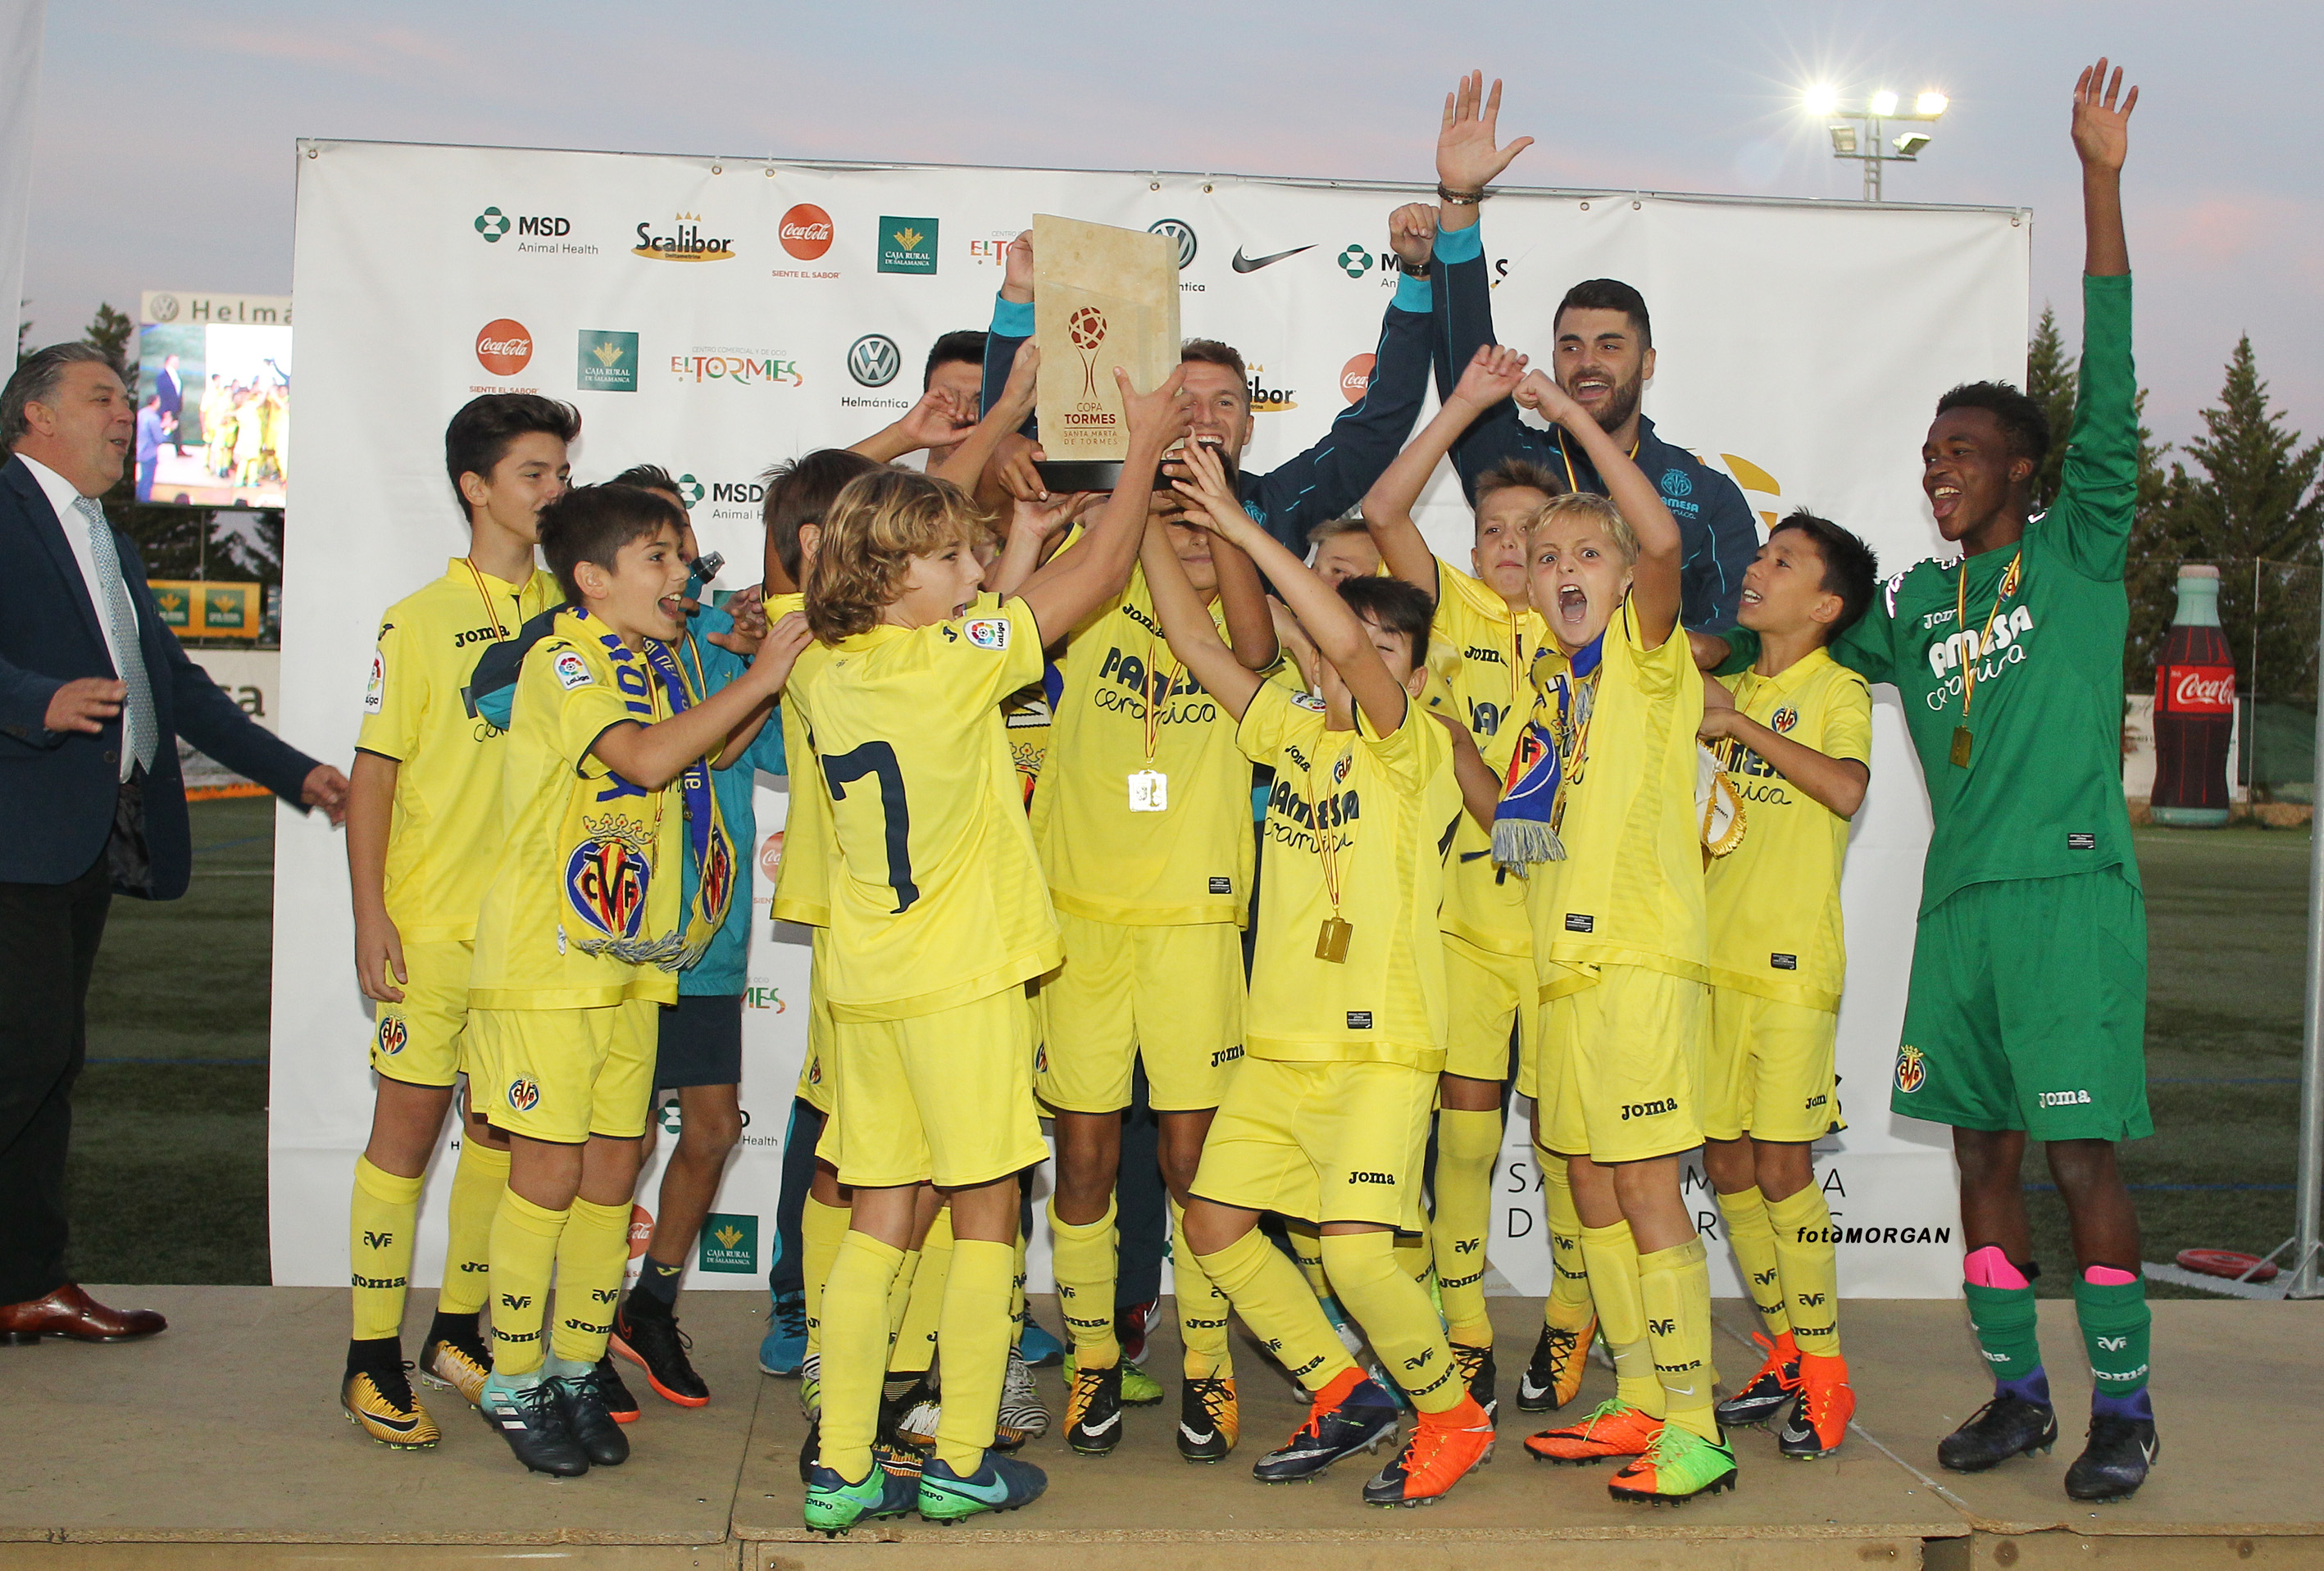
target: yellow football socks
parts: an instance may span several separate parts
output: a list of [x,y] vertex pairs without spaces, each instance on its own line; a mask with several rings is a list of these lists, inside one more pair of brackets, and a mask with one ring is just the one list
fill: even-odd
[[1292,1219],[1285,1222],[1286,1237],[1292,1249],[1297,1267],[1314,1296],[1320,1300],[1333,1297],[1333,1289],[1327,1276],[1323,1258],[1320,1230],[1315,1224]]
[[886,1352],[883,1355],[883,1372],[891,1363],[908,1309],[921,1257],[918,1249],[904,1251],[899,1266],[890,1282],[886,1300]]
[[412,1238],[424,1180],[420,1177],[404,1178],[388,1173],[358,1156],[350,1205],[350,1242],[352,1295],[352,1339],[370,1341],[399,1337],[413,1251]]
[[461,1150],[449,1197],[448,1234],[445,1268],[437,1307],[438,1314],[474,1315],[484,1306],[486,1295],[491,1232],[501,1192],[506,1186],[511,1159],[508,1149],[493,1147],[477,1139],[472,1127],[462,1131]]
[[1381,1230],[1351,1234],[1325,1234],[1321,1240],[1326,1268],[1344,1306],[1365,1332],[1370,1346],[1421,1412],[1441,1412],[1459,1405],[1467,1393],[1441,1323],[1425,1289],[1412,1278],[1390,1232]]
[[1792,1328],[1786,1307],[1786,1289],[1779,1267],[1777,1242],[1771,1220],[1771,1210],[1757,1186],[1733,1193],[1718,1193],[1716,1201],[1726,1224],[1728,1238],[1745,1279],[1746,1288],[1769,1338],[1779,1337]]
[[[1392,1253],[1399,1269],[1425,1291],[1434,1265],[1431,1239],[1426,1231],[1393,1234]],[[1330,1274],[1327,1250],[1326,1275]]]
[[1567,1161],[1536,1145],[1533,1154],[1545,1183],[1545,1208],[1554,1274],[1552,1291],[1545,1302],[1545,1322],[1550,1328],[1578,1333],[1589,1326],[1596,1313],[1583,1246],[1582,1227],[1572,1196]]
[[1200,1268],[1291,1375],[1310,1393],[1321,1391],[1342,1373],[1355,1370],[1355,1363],[1340,1341],[1297,1266],[1255,1227],[1222,1250],[1199,1256]]
[[1169,1204],[1172,1226],[1171,1261],[1183,1346],[1183,1372],[1188,1379],[1229,1377],[1233,1373],[1228,1332],[1230,1302],[1205,1273],[1200,1261],[1185,1244],[1185,1209],[1174,1198]]
[[1009,1313],[1016,1256],[1012,1245],[970,1239],[953,1244],[938,1329],[944,1390],[936,1438],[936,1456],[964,1478],[982,1466],[984,1452],[993,1442],[1011,1328]]
[[872,1465],[872,1447],[876,1434],[882,1381],[890,1337],[885,1309],[892,1282],[903,1261],[904,1252],[851,1229],[842,1240],[824,1290],[825,1330],[821,1366],[820,1463],[851,1482],[862,1481]]
[[550,1351],[557,1358],[593,1365],[604,1356],[629,1254],[630,1204],[605,1205],[575,1198],[557,1248],[557,1317],[550,1340]]
[[954,1247],[949,1208],[937,1212],[919,1249],[918,1266],[909,1287],[905,1312],[889,1357],[888,1372],[892,1378],[927,1373],[935,1357],[943,1305],[948,1284]]
[[1026,1229],[1020,1226],[1014,1248],[1014,1275],[1010,1302],[1011,1337],[1012,1346],[1020,1341],[1027,1317],[1027,1296],[1026,1292],[1028,1245]]
[[496,1373],[512,1377],[535,1373],[543,1364],[542,1331],[552,1271],[570,1213],[549,1210],[525,1199],[512,1189],[504,1189],[495,1213],[491,1236],[489,1286],[492,1307],[493,1367]]
[[1114,1302],[1118,1267],[1118,1208],[1110,1195],[1105,1214],[1094,1222],[1079,1225],[1067,1223],[1058,1215],[1054,1194],[1047,1208],[1053,1234],[1053,1264],[1060,1313],[1067,1328],[1076,1368],[1106,1369],[1119,1364],[1120,1351],[1114,1328]]
[[1836,1250],[1831,1236],[1831,1220],[1822,1190],[1812,1180],[1792,1195],[1766,1204],[1794,1339],[1803,1353],[1821,1356],[1839,1356],[1841,1353],[1837,1329]]
[[1655,1370],[1665,1394],[1666,1420],[1715,1442],[1721,1437],[1713,1411],[1713,1386],[1717,1377],[1711,1354],[1711,1327],[1706,1249],[1699,1236],[1679,1245],[1637,1255],[1637,1274]]
[[825,1205],[810,1194],[806,1198],[801,1221],[801,1257],[805,1306],[807,1318],[807,1355],[819,1354],[821,1332],[820,1305],[823,1291],[842,1239],[847,1232],[850,1212],[847,1208]]
[[1665,1390],[1654,1366],[1639,1282],[1639,1256],[1627,1220],[1604,1227],[1582,1227],[1582,1247],[1599,1319],[1600,1334],[1616,1364],[1618,1399],[1658,1419],[1665,1415]]
[[1452,1340],[1467,1346],[1489,1348],[1493,1342],[1484,1291],[1492,1178],[1500,1146],[1502,1128],[1499,1112],[1443,1108],[1437,1115],[1437,1159],[1434,1186],[1435,1209],[1430,1230],[1441,1301]]

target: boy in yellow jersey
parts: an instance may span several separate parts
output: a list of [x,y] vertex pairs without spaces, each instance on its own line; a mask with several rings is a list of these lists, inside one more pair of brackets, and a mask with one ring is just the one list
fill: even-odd
[[[1440,1093],[1431,1233],[1448,1334],[1480,1404],[1497,1413],[1492,1336],[1483,1287],[1493,1173],[1500,1148],[1503,1100],[1514,1040],[1520,1061],[1531,1061],[1539,1013],[1524,880],[1492,862],[1489,826],[1463,822],[1454,838],[1440,920],[1451,1013]],[[1450,684],[1462,721],[1496,777],[1504,776],[1532,705],[1527,674],[1545,629],[1526,594],[1526,526],[1564,485],[1525,459],[1508,459],[1477,478],[1471,574],[1434,556],[1411,514],[1440,461],[1471,423],[1515,390],[1526,363],[1514,350],[1489,345],[1479,351],[1441,407],[1363,500],[1362,513],[1391,573],[1427,593],[1435,606],[1432,634],[1460,656]],[[1545,1181],[1555,1277],[1539,1343],[1517,1392],[1518,1407],[1528,1411],[1558,1408],[1577,1392],[1594,1321],[1563,1164],[1536,1152]]]
[[[1028,1503],[1046,1485],[1039,1470],[991,1450],[1010,1336],[1021,1170],[1045,1158],[1032,1090],[1036,1041],[1025,983],[1056,968],[1063,955],[999,709],[1001,700],[1041,675],[1045,627],[1076,626],[1127,583],[1161,450],[1184,433],[1192,411],[1180,371],[1143,396],[1118,372],[1130,440],[1120,483],[1085,540],[1032,575],[1018,598],[982,594],[970,502],[945,481],[887,470],[852,482],[825,518],[806,592],[816,642],[803,654],[785,706],[802,719],[830,802],[836,860],[823,960],[837,1064],[837,1107],[821,1148],[852,1193],[849,1226],[825,1283],[821,1308],[823,1416],[803,1511],[808,1527],[829,1533],[911,1511],[945,1521]],[[876,1464],[873,1447],[888,1340],[887,1300],[912,1236],[919,1186],[932,1182],[948,1197],[954,1241],[938,1335],[947,1388],[935,1447],[917,1482]]]
[[1545,1006],[1529,1092],[1536,1099],[1536,1144],[1567,1162],[1600,1330],[1616,1362],[1618,1394],[1581,1423],[1530,1438],[1528,1450],[1554,1463],[1632,1457],[1609,1485],[1615,1499],[1674,1502],[1732,1487],[1736,1467],[1713,1414],[1711,1328],[1705,1251],[1680,1189],[1680,1157],[1702,1142],[1700,1084],[1709,1007],[1702,837],[1695,808],[1702,684],[1679,623],[1682,536],[1654,486],[1580,404],[1539,372],[1529,372],[1515,395],[1582,443],[1612,495],[1567,494],[1545,508],[1529,532],[1529,590],[1551,635],[1533,669],[1539,699],[1494,831],[1496,859],[1527,871],[1527,905]]
[[[424,1174],[465,1062],[468,978],[478,906],[499,841],[497,810],[503,731],[479,719],[464,696],[479,644],[504,639],[558,597],[555,581],[532,563],[540,512],[566,491],[567,445],[578,435],[579,415],[568,406],[529,394],[489,394],[465,405],[446,428],[447,472],[470,524],[471,551],[436,582],[389,607],[382,621],[351,779],[347,839],[360,988],[376,1006],[370,1058],[377,1079],[373,1131],[356,1167],[350,1220],[354,1321],[341,1399],[351,1421],[378,1442],[404,1448],[435,1446],[439,1429],[410,1393],[399,1339]],[[453,1183],[444,1282],[419,1364],[422,1377],[476,1404],[491,1366],[476,1321],[484,1302],[490,1226],[508,1170],[508,1147],[471,1102]]]
[[[819,1409],[819,1305],[825,1277],[847,1226],[847,1199],[832,1167],[814,1154],[834,1106],[834,1062],[822,951],[829,923],[829,887],[834,859],[828,798],[817,783],[805,725],[793,705],[778,710],[791,773],[772,909],[775,919],[807,928],[811,942],[807,1050],[784,1141],[784,1179],[779,1207],[779,1248],[770,1273],[771,1324],[759,1353],[764,1373],[801,1378],[801,1404],[811,1419]],[[804,607],[798,589],[812,562],[828,508],[849,482],[882,467],[877,461],[845,449],[821,449],[770,469],[764,477],[764,606],[770,623]],[[797,1209],[796,1235],[781,1224]]]
[[1836,1265],[1830,1216],[1812,1167],[1812,1142],[1842,1127],[1834,1069],[1836,1017],[1847,967],[1840,887],[1850,821],[1868,783],[1870,701],[1864,678],[1832,659],[1827,647],[1871,604],[1878,578],[1875,554],[1852,533],[1802,510],[1780,522],[1744,577],[1738,616],[1760,639],[1752,668],[1708,684],[1701,733],[1720,759],[1743,802],[1748,826],[1740,846],[1707,869],[1712,1022],[1702,1089],[1705,1167],[1749,1292],[1766,1327],[1766,1361],[1745,1388],[1717,1408],[1721,1425],[1763,1424],[1797,1393],[1778,1442],[1784,1456],[1818,1456],[1838,1448],[1856,1404],[1838,1342]]
[[[481,1402],[486,1418],[529,1469],[566,1476],[626,1460],[628,1447],[607,1408],[601,1371],[626,1262],[631,1203],[653,1079],[659,1007],[677,1000],[677,973],[712,940],[723,920],[735,850],[721,823],[704,758],[750,744],[806,635],[797,617],[770,629],[751,668],[720,692],[692,703],[667,642],[683,636],[687,571],[672,504],[644,490],[604,485],[569,492],[542,516],[541,546],[568,604],[527,656],[516,684],[502,786],[500,852],[479,913],[469,992],[472,1054],[491,1095],[491,1121],[511,1136],[511,1171],[491,1232],[494,1361]],[[681,901],[681,856],[697,861],[699,888],[690,906]],[[551,1272],[557,1281],[558,1317],[542,1347]]]
[[[1135,1070],[1142,1061],[1158,1126],[1158,1161],[1176,1232],[1212,1117],[1243,1052],[1242,921],[1251,886],[1250,764],[1236,743],[1233,720],[1163,639],[1145,573],[1133,568],[1128,586],[1067,637],[1056,662],[1059,682],[1047,765],[1033,799],[1031,824],[1061,927],[1065,963],[1040,988],[1046,1030],[1038,1092],[1055,1115],[1058,1173],[1049,1208],[1057,1292],[1073,1353],[1065,1438],[1077,1453],[1105,1456],[1121,1440],[1124,1369],[1115,1328],[1118,1245],[1116,1187]],[[1186,1251],[1174,1261],[1185,1364],[1178,1450],[1190,1461],[1215,1461],[1231,1452],[1240,1430],[1223,1302]],[[1264,671],[1278,657],[1264,593],[1248,556],[1189,523],[1163,523],[1176,560],[1245,668]]]
[[1243,512],[1216,457],[1203,448],[1191,454],[1190,516],[1250,556],[1316,641],[1324,696],[1296,694],[1247,669],[1224,645],[1161,535],[1150,531],[1143,560],[1173,651],[1238,725],[1244,753],[1277,772],[1269,798],[1244,1059],[1207,1137],[1184,1235],[1204,1272],[1313,1399],[1310,1422],[1253,1468],[1262,1483],[1302,1481],[1396,1433],[1398,1411],[1391,1396],[1355,1364],[1296,1265],[1256,1227],[1268,1210],[1317,1225],[1329,1283],[1418,1409],[1417,1425],[1401,1452],[1362,1491],[1368,1503],[1413,1505],[1439,1497],[1491,1454],[1492,1423],[1469,1393],[1426,1291],[1396,1260],[1395,1233],[1419,1228],[1422,1170],[1448,1011],[1438,919],[1444,858],[1470,783],[1486,806],[1495,783],[1470,744],[1466,782],[1454,766],[1466,730],[1439,725],[1413,701],[1425,684],[1429,606],[1418,590],[1392,579],[1360,576],[1331,589]]
[[1376,575],[1381,565],[1381,554],[1368,528],[1368,517],[1357,512],[1315,524],[1308,532],[1309,565],[1326,584],[1333,587],[1350,577]]

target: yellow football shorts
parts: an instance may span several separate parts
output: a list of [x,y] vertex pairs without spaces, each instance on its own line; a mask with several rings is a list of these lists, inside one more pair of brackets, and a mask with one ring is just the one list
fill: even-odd
[[928,1181],[947,1189],[986,1183],[1047,1159],[1033,1094],[1034,1029],[1032,1009],[1022,986],[1013,986],[970,1003],[902,1020],[834,1023],[834,1046],[838,1070],[833,1106],[816,1154],[836,1169],[842,1185],[879,1188]]
[[1530,955],[1509,956],[1489,951],[1448,933],[1443,939],[1449,1011],[1445,1073],[1495,1082],[1511,1078],[1510,1045],[1513,1029],[1517,1033],[1520,1060],[1532,1057],[1540,1017],[1536,965]]
[[581,1144],[593,1135],[628,1139],[643,1135],[649,1116],[661,1005],[634,1000],[616,1005],[581,1009],[476,1010],[470,1015],[471,1107],[486,1112],[493,1127],[554,1144]]
[[407,980],[399,987],[405,996],[400,1003],[377,1003],[370,1050],[370,1067],[383,1078],[418,1086],[449,1088],[462,1070],[466,1037],[468,978],[473,958],[473,943],[457,940],[405,944],[403,953]]
[[1323,1223],[1360,1221],[1415,1233],[1425,1227],[1420,1193],[1437,1078],[1434,1073],[1385,1062],[1313,1062],[1250,1058],[1237,1071],[1206,1138],[1192,1191],[1218,1203]]
[[1600,968],[1597,983],[1545,1003],[1536,1075],[1537,1138],[1550,1152],[1607,1162],[1643,1160],[1692,1150],[1702,1139],[1701,1089],[1709,1025],[1709,986],[1639,966],[1610,964]]
[[1060,911],[1058,916],[1065,959],[1041,984],[1045,1052],[1038,1083],[1040,1099],[1051,1108],[1077,1113],[1109,1114],[1131,1106],[1134,1066],[1143,1058],[1152,1107],[1158,1111],[1207,1110],[1219,1106],[1241,1053],[1245,989],[1240,929],[1229,923],[1136,926],[1097,921]]
[[1748,1135],[1766,1141],[1809,1143],[1846,1126],[1838,1106],[1835,1070],[1836,1013],[1763,997],[1738,988],[1714,987],[1711,991],[1710,1035],[1702,1082],[1702,1125],[1708,1138],[1729,1141]]
[[814,930],[809,982],[807,1053],[794,1094],[828,1118],[835,1108],[836,1059],[833,1045],[833,1021],[824,987],[824,973],[820,960],[825,941],[824,929]]

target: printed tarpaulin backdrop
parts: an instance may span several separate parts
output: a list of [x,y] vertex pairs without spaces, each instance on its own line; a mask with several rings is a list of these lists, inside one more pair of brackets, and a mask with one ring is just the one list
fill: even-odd
[[[466,528],[441,464],[445,421],[475,393],[525,390],[577,404],[576,482],[654,461],[681,478],[703,548],[725,553],[724,587],[754,583],[761,551],[757,475],[777,460],[861,439],[912,405],[927,348],[943,331],[988,325],[1004,245],[1039,212],[1168,233],[1180,244],[1183,330],[1234,343],[1250,363],[1259,427],[1246,464],[1261,471],[1301,451],[1357,396],[1397,274],[1386,264],[1386,216],[1415,188],[1212,176],[786,163],[761,161],[302,141],[297,227],[301,464],[290,498],[280,712],[282,734],[326,759],[351,757],[379,613],[466,550]],[[1499,338],[1546,361],[1555,302],[1572,281],[1604,275],[1634,282],[1649,300],[1660,363],[1646,405],[1663,434],[1736,478],[1764,521],[1804,504],[1865,533],[1893,572],[1938,549],[1917,486],[1918,448],[1937,394],[1961,380],[2024,374],[2030,219],[2023,210],[1909,208],[1583,192],[1508,191],[1482,210]],[[1852,1126],[1821,1152],[1846,1293],[1913,1297],[1957,1291],[1959,1245],[1947,1132],[1887,1113],[1928,815],[1892,691],[1877,705],[1873,788],[1856,822],[1845,889],[1852,966],[1840,1025],[1841,1097]],[[346,1196],[370,1119],[369,1010],[355,982],[344,841],[320,820],[282,814],[278,837],[270,1149],[273,1280],[333,1285],[347,1277]],[[696,1287],[760,1287],[773,1248],[780,1148],[806,1034],[807,945],[764,921],[789,782],[761,776],[742,1105],[750,1120],[691,1278]],[[1522,1115],[1509,1128],[1490,1258],[1520,1291],[1545,1292],[1550,1278]],[[1468,565],[1469,515],[1442,474],[1422,517],[1441,555]],[[432,1171],[414,1281],[435,1282],[451,1163]],[[1697,1179],[1689,1196],[1714,1233],[1717,1209]],[[1035,1239],[1033,1285],[1047,1285],[1046,1237]],[[650,1207],[668,1135],[638,1192]],[[1740,1290],[1717,1245],[1726,1293]]]

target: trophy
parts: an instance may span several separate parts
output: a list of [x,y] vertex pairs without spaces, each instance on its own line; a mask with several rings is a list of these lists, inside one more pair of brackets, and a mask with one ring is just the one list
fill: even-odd
[[1034,218],[1036,341],[1042,355],[1036,412],[1044,461],[1038,464],[1044,484],[1053,492],[1111,490],[1128,448],[1128,428],[1113,370],[1122,366],[1138,391],[1149,391],[1168,377],[1181,358],[1176,243],[1160,234],[1037,214]]

